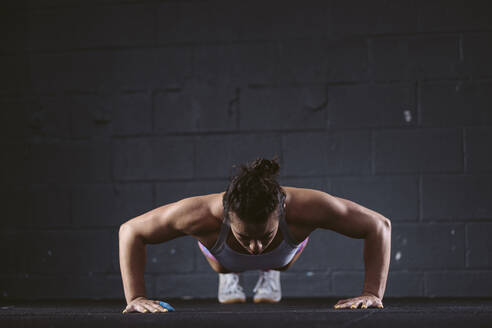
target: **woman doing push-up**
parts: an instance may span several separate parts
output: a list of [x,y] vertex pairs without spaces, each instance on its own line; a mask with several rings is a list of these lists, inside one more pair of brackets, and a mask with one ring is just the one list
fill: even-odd
[[167,303],[146,299],[144,277],[146,257],[145,245],[161,243],[186,235],[193,236],[212,269],[219,273],[219,299],[221,303],[243,302],[245,298],[237,278],[237,273],[249,270],[259,270],[260,274],[253,300],[257,302],[277,302],[281,299],[279,272],[286,270],[298,259],[307,243],[311,232],[317,229],[329,229],[349,237],[364,239],[365,276],[361,296],[339,300],[334,308],[383,307],[382,301],[385,289],[390,261],[391,224],[389,219],[378,213],[353,202],[318,190],[280,186],[276,180],[280,166],[276,158],[272,160],[259,158],[251,163],[240,165],[240,172],[232,178],[225,192],[190,197],[154,209],[122,224],[119,231],[119,258],[125,296],[127,305],[123,312],[168,312]]

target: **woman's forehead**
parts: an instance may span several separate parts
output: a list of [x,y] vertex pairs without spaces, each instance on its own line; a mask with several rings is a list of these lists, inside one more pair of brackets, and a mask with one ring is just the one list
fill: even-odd
[[[235,212],[231,211],[230,210],[228,214],[231,221],[240,221],[243,223],[250,221],[248,220],[242,220]],[[279,213],[279,211],[278,206],[269,216],[265,222],[272,220],[274,220],[278,217]]]

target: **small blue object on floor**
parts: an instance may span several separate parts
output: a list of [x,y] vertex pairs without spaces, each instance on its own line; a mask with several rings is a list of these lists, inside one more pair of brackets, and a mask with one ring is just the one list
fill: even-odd
[[160,301],[159,303],[161,306],[169,311],[175,311],[175,309],[169,304],[165,302]]

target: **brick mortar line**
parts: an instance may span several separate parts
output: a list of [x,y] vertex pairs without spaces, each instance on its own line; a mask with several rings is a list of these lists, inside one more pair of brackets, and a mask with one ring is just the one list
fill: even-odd
[[464,34],[463,32],[459,34],[458,45],[458,58],[460,63],[464,63],[465,59],[464,54],[464,49],[463,44],[464,38]]
[[[79,5],[75,4],[55,5],[57,4],[46,5],[42,5],[37,6],[29,5],[25,7],[8,7],[7,9],[18,11],[27,12],[40,11],[52,9],[79,9],[81,8],[86,9],[102,7],[119,7],[122,5],[130,6],[134,6],[138,5],[142,3],[147,5],[164,3],[162,1],[156,0],[139,0],[141,1],[134,0],[130,2],[123,0],[98,3],[91,3]],[[193,2],[193,0],[179,0],[185,2]]]
[[[33,233],[77,233],[77,232],[82,234],[88,232],[110,233],[112,234],[117,233],[119,227],[115,227],[114,229],[110,229],[93,227],[84,227],[80,228],[72,227],[54,227],[50,228],[43,228],[39,229],[33,228],[29,229],[15,228],[7,228],[2,231],[0,235],[5,235],[18,233],[20,234],[24,233],[28,234]],[[405,228],[418,227],[423,228],[429,225],[435,226],[439,225],[443,226],[448,225],[483,224],[491,225],[492,221],[488,221],[472,222],[448,222],[430,223],[424,224],[417,222],[396,222],[392,224],[399,228]],[[191,239],[194,238],[189,235],[184,236],[180,238]]]
[[469,258],[468,256],[468,252],[470,252],[468,236],[469,226],[470,225],[465,223],[464,226],[464,244],[465,242],[464,249],[464,254],[465,260],[464,258],[465,268],[470,268]]
[[424,176],[420,175],[418,177],[418,193],[419,193],[418,197],[419,215],[418,221],[420,222],[424,222],[423,207],[423,177]]
[[[460,75],[452,78],[430,78],[396,80],[392,79],[388,80],[380,79],[374,80],[370,79],[366,80],[343,80],[335,81],[313,82],[304,82],[300,83],[292,82],[269,84],[262,85],[260,88],[272,89],[313,87],[334,86],[388,86],[401,84],[403,85],[418,82],[426,83],[451,82],[459,82],[479,84],[492,82],[492,74],[490,77],[486,75],[477,77]],[[0,99],[24,99],[25,102],[33,96],[57,96],[51,92],[43,92],[39,94],[35,93],[28,93],[17,94],[10,91],[0,90]],[[171,92],[180,92],[187,87],[181,88],[154,88],[152,92],[154,93]],[[120,88],[117,93],[116,97],[120,94],[145,92],[145,89]],[[62,92],[71,94],[75,93],[80,94],[93,94],[93,90],[66,90]],[[247,87],[251,89],[257,89],[257,86],[248,85]],[[0,56],[0,58],[9,56]]]
[[371,151],[371,174],[372,176],[376,176],[377,173],[376,168],[376,134],[373,128],[370,131],[371,143],[371,147],[370,145]]
[[[424,275],[428,273],[492,273],[492,267],[489,269],[484,269],[476,268],[478,269],[470,268],[429,268],[417,269],[413,270],[413,268],[407,271],[403,270],[392,270],[390,267],[389,273],[399,273],[420,274]],[[345,274],[356,273],[363,274],[366,272],[362,269],[360,270],[342,269],[338,270],[332,271],[332,273]],[[312,270],[308,270],[317,273],[319,272]]]
[[[375,79],[371,80],[377,85],[382,84],[410,83],[416,81],[420,81],[425,83],[428,82],[464,82],[475,81],[472,74],[468,75],[461,75],[454,77],[440,77],[409,79]],[[476,80],[490,80],[492,77],[491,73],[490,77],[487,75],[481,76]]]
[[[0,189],[1,190],[13,189],[18,188],[24,189],[28,192],[30,187],[44,187],[61,188],[61,191],[67,191],[63,188],[76,188],[71,191],[77,191],[77,189],[89,186],[120,186],[138,186],[145,185],[150,186],[154,183],[203,182],[226,182],[227,176],[219,177],[201,177],[177,179],[153,179],[149,180],[143,179],[132,179],[126,180],[104,181],[78,182],[69,183],[65,182],[45,182],[23,183],[4,183]],[[374,180],[374,182],[378,182],[380,178],[407,178],[413,176],[416,178],[425,177],[430,178],[435,177],[454,178],[452,177],[471,178],[481,177],[488,178],[492,178],[492,173],[476,172],[478,173],[460,173],[460,174],[436,172],[391,172],[387,173],[380,173],[375,176],[367,174],[360,174],[356,175],[350,174],[343,174],[335,175],[331,174],[299,175],[281,175],[282,179],[305,179],[317,178],[322,179],[324,178],[338,180],[351,179],[349,180],[363,181],[366,179]]]
[[[240,40],[236,42],[222,42],[216,43],[212,42],[202,43],[191,42],[183,43],[163,43],[133,46],[117,46],[97,47],[77,48],[57,50],[22,50],[11,52],[3,52],[0,56],[39,55],[63,55],[93,51],[91,52],[100,51],[121,51],[139,49],[143,50],[154,49],[161,49],[170,48],[179,49],[191,47],[220,46],[232,46],[236,44],[242,44],[253,43],[257,44],[266,43],[305,41],[310,41],[314,39],[287,39],[285,40],[254,40],[250,41],[246,40]],[[378,36],[362,35],[356,38],[361,39],[367,38],[370,39],[391,37],[392,38],[402,38],[402,37],[397,35],[385,36]],[[321,38],[313,40],[337,41],[341,39],[338,38],[332,39],[326,39]],[[459,31],[452,34],[458,34],[458,39],[461,34],[466,32]],[[409,36],[402,36],[405,38],[411,38],[416,36],[414,34]],[[352,40],[352,38],[345,38],[344,40]],[[480,31],[476,31],[474,32],[468,32],[469,33],[476,33]],[[492,31],[481,31],[488,33]]]
[[197,180],[198,172],[197,154],[198,152],[198,140],[199,136],[195,136],[193,137],[192,148],[192,158],[191,175],[192,177],[188,180],[193,182]]
[[422,221],[397,221],[399,220],[392,221],[392,225],[393,227],[397,226],[401,226],[403,227],[409,225],[416,225],[420,226],[427,225],[438,225],[451,224],[484,223],[492,223],[492,218],[488,218],[486,219],[461,219],[451,220],[453,219],[445,220],[431,220],[425,219]]
[[[111,186],[125,185],[129,186],[134,185],[152,185],[153,183],[160,184],[185,182],[183,183],[196,182],[223,182],[227,180],[227,176],[210,177],[197,177],[193,179],[148,179],[120,179],[113,182],[109,181],[103,181],[75,182],[71,183],[63,182],[34,182],[30,184],[22,184],[8,183],[4,184],[1,190],[6,190],[18,188],[25,188],[25,191],[29,191],[28,187],[50,187],[57,188],[57,187],[70,189],[71,188],[81,188],[91,186],[102,186],[106,185]],[[444,177],[451,178],[455,177],[468,178],[474,178],[478,177],[487,178],[492,178],[492,173],[484,173],[480,172],[474,173],[462,173],[456,174],[452,172],[416,172],[379,172],[375,175],[366,174],[354,175],[346,175],[342,174],[338,175],[296,175],[282,176],[283,179],[313,179],[315,178],[333,180],[342,180],[346,179],[360,181],[371,178],[375,179],[374,182],[378,182],[380,178],[394,178],[417,177],[421,176],[423,178]]]
[[[64,273],[48,273],[44,272],[34,273],[27,272],[11,273],[1,273],[0,277],[7,277],[25,279],[25,275],[27,274],[29,278],[55,278],[61,276],[65,276],[85,278],[90,278],[95,276],[97,278],[121,278],[121,275],[116,271],[114,272],[95,272],[91,275],[88,274],[63,272]],[[424,277],[426,273],[436,274],[434,273],[474,273],[478,274],[483,273],[487,274],[492,273],[492,269],[464,269],[460,268],[454,269],[434,268],[436,269],[399,270],[390,270],[389,273],[402,274],[400,273],[417,274],[422,274]],[[151,278],[155,279],[167,277],[176,277],[185,276],[204,275],[213,277],[218,274],[214,272],[203,271],[201,272],[161,272],[151,272],[145,273],[145,278]],[[364,274],[365,270],[352,270],[343,269],[329,272],[318,270],[305,270],[317,274],[325,274],[329,276],[334,273],[341,274]],[[286,271],[281,273],[281,275],[296,276],[305,276],[305,271]],[[256,270],[251,270],[246,272],[240,273],[249,276],[256,276]]]
[[174,47],[178,48],[193,47],[222,46],[231,46],[247,44],[251,43],[256,44],[271,44],[281,42],[286,42],[318,41],[325,42],[354,41],[368,39],[368,40],[399,39],[404,39],[436,37],[453,37],[460,38],[460,35],[466,33],[491,33],[492,29],[478,29],[474,30],[435,31],[403,33],[357,33],[347,34],[341,33],[338,35],[321,35],[314,37],[293,37],[269,39],[251,39],[245,38],[241,39],[235,38],[229,39],[225,41],[218,39],[211,39],[203,42],[191,41],[178,42],[174,41],[160,41],[158,38],[154,43],[135,45],[113,45],[103,46],[41,50],[37,49],[31,50],[27,49],[23,49],[10,53],[15,55],[24,54],[57,54],[78,52],[85,51],[105,51],[109,50],[118,51],[132,49],[156,49]]
[[[74,233],[78,232],[82,233],[86,232],[117,233],[120,225],[110,227],[110,226],[57,226],[48,227],[44,226],[34,227],[21,227],[23,226],[15,227],[3,226],[0,235],[20,233],[44,233],[59,232],[57,233],[68,232]],[[420,221],[409,221],[393,220],[391,225],[395,228],[420,227],[454,225],[483,224],[492,224],[492,218],[487,219],[458,220]],[[193,238],[191,235],[181,236],[180,238]],[[319,231],[325,231],[325,229],[319,229]]]
[[429,290],[428,286],[429,278],[428,276],[428,272],[423,272],[423,294],[421,295],[428,295],[428,290]]
[[421,81],[417,80],[414,84],[414,101],[417,118],[416,123],[417,121],[417,126],[422,126],[422,115],[421,96],[421,90],[422,84],[421,86]]
[[99,145],[103,140],[103,144],[112,145],[111,141],[148,139],[159,139],[164,137],[177,138],[175,137],[191,138],[197,136],[221,136],[225,135],[234,136],[273,136],[279,133],[287,134],[304,133],[318,133],[327,135],[346,132],[370,132],[376,128],[375,133],[400,131],[406,131],[457,130],[465,128],[492,128],[492,124],[488,125],[478,125],[456,126],[450,126],[446,127],[438,126],[415,126],[399,125],[347,127],[346,126],[332,127],[327,131],[326,128],[308,129],[295,129],[247,130],[205,131],[189,131],[153,134],[127,135],[114,135],[108,136],[104,139],[88,137],[72,138],[46,137],[37,136],[19,137],[5,137],[1,143],[23,143],[24,145],[31,144],[46,144],[53,143],[66,144],[71,142],[73,144],[94,144]]
[[[463,162],[463,170],[465,174],[468,173],[468,166],[467,155],[468,153],[466,145],[467,136],[466,129],[464,126],[462,129],[462,144]],[[470,173],[472,173],[471,171]]]

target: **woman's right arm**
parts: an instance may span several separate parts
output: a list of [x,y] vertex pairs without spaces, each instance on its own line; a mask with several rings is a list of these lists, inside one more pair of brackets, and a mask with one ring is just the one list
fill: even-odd
[[146,300],[144,276],[146,257],[146,244],[155,244],[165,242],[188,234],[197,228],[197,224],[210,213],[208,204],[202,196],[187,198],[162,206],[129,220],[120,226],[119,233],[119,257],[122,279],[127,306],[124,312],[154,312],[158,311],[165,312],[162,307],[158,305],[159,301]]

